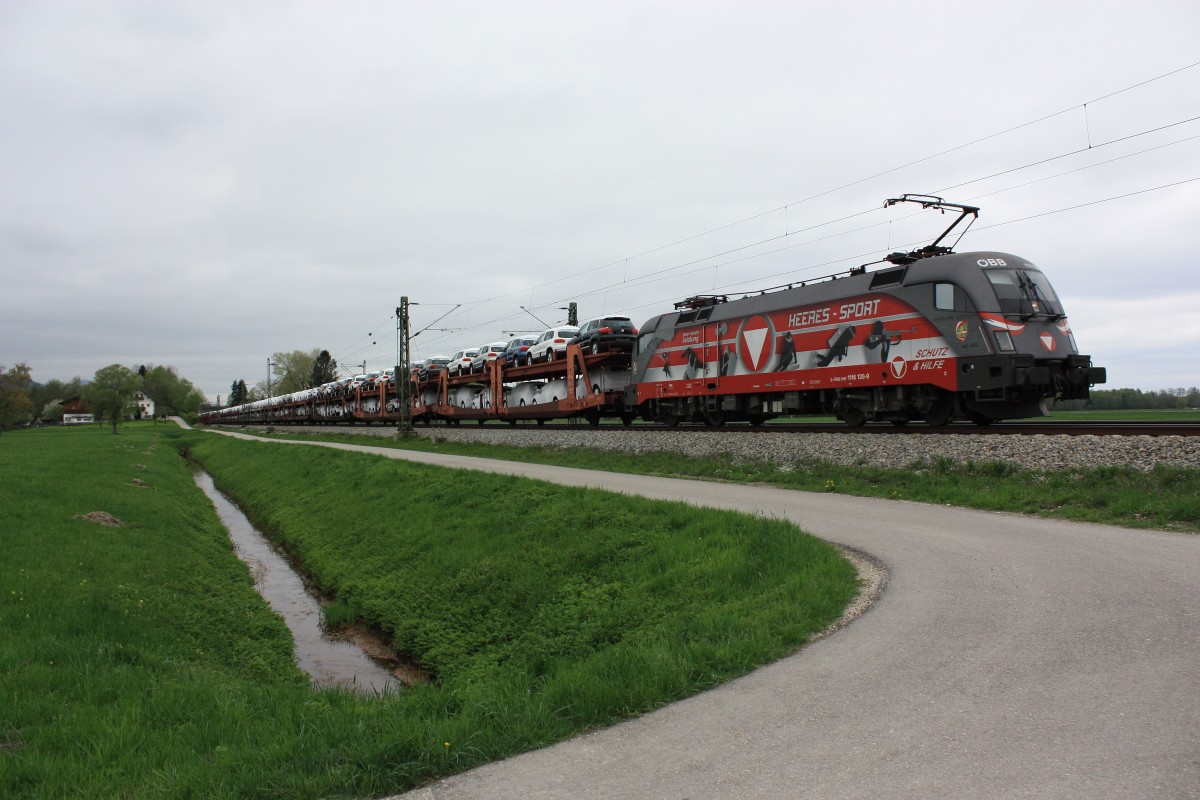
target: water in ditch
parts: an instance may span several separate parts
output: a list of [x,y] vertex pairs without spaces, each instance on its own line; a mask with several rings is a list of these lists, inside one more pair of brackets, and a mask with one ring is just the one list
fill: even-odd
[[380,693],[398,688],[401,684],[389,669],[372,659],[356,644],[329,636],[323,628],[320,604],[308,591],[302,579],[235,505],[216,489],[210,475],[199,470],[195,477],[196,483],[212,501],[234,544],[237,554],[249,567],[257,590],[285,621],[292,633],[295,644],[295,658],[298,665],[318,686],[341,685],[364,693]]

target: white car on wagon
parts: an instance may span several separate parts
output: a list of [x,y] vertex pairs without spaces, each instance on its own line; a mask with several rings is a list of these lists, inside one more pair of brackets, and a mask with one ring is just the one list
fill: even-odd
[[471,360],[469,371],[474,372],[482,372],[486,370],[487,363],[496,360],[503,352],[507,345],[507,341],[502,342],[494,342],[479,346],[477,354]]
[[540,361],[553,361],[563,357],[568,342],[577,334],[579,329],[574,326],[560,326],[544,331],[529,348],[529,359],[531,364]]
[[472,359],[479,353],[478,348],[467,348],[456,352],[450,359],[449,363],[446,367],[446,370],[449,375],[457,375],[465,372],[469,372]]

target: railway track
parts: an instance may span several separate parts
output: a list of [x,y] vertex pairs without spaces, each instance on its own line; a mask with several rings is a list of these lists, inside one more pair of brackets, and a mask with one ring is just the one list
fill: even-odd
[[[1026,421],[1004,422],[981,426],[966,422],[934,427],[917,422],[901,426],[873,423],[853,428],[839,422],[769,423],[759,426],[733,423],[719,427],[685,424],[674,427],[652,424],[637,424],[627,427],[615,422],[603,422],[598,425],[571,422],[537,425],[531,420],[517,423],[522,430],[594,430],[639,432],[672,431],[684,433],[692,432],[755,433],[831,433],[861,435],[941,435],[986,436],[1036,435],[1059,436],[1200,436],[1200,420],[1154,421],[1088,421],[1084,422]],[[488,421],[485,427],[506,428],[511,426],[502,422]],[[468,421],[461,423],[468,428],[476,428],[477,424]],[[349,429],[361,426],[339,425],[334,427]],[[427,427],[446,427],[438,422]]]
[[[1200,421],[1175,423],[1107,421],[1085,422],[1036,422],[1022,421],[981,426],[970,423],[958,423],[937,427],[916,423],[900,426],[888,424],[868,424],[855,428],[839,423],[791,423],[769,424],[756,428],[746,425],[721,428],[732,431],[812,432],[872,435],[1001,435],[1136,436],[1200,436]],[[688,426],[697,430],[713,430],[702,426]]]

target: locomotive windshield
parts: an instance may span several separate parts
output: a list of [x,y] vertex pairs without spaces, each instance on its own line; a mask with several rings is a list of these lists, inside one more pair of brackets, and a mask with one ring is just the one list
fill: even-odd
[[1002,313],[1016,315],[1024,319],[1040,316],[1045,316],[1052,320],[1061,319],[1063,315],[1058,298],[1050,284],[1043,274],[1036,270],[1026,269],[988,269],[984,272],[996,293]]
[[633,353],[635,356],[648,351],[652,350],[657,343],[657,336],[654,330],[650,330],[640,335],[636,338]]

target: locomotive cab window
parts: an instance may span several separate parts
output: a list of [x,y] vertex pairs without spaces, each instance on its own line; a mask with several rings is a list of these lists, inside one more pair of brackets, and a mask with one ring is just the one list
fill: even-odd
[[653,331],[645,334],[641,335],[636,338],[633,352],[635,356],[651,350],[657,345],[657,337]]
[[1060,304],[1056,294],[1044,275],[1036,270],[1022,269],[989,269],[984,271],[996,294],[1001,312],[1005,314],[1017,315],[1024,319],[1040,316],[1045,316],[1053,320],[1062,318]]
[[956,293],[954,284],[946,283],[936,283],[934,286],[934,295],[935,307],[940,310],[946,310],[951,311],[955,310],[956,300]]

